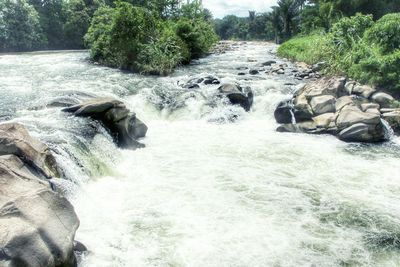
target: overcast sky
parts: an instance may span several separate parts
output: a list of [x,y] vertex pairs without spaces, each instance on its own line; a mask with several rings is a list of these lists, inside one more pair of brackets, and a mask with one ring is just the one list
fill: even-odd
[[215,18],[221,18],[226,15],[233,14],[239,16],[248,16],[248,11],[253,10],[259,12],[264,12],[269,10],[271,6],[276,5],[277,0],[203,0],[204,7],[209,9],[213,14]]

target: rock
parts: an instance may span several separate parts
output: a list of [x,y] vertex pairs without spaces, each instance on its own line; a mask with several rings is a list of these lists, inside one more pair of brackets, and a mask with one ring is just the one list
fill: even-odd
[[314,116],[313,111],[306,98],[304,94],[302,94],[295,98],[294,103],[294,112],[295,118],[297,122],[305,121],[309,121]]
[[317,127],[322,128],[328,128],[337,126],[335,124],[336,116],[338,116],[334,113],[326,113],[312,118]]
[[274,116],[277,123],[283,124],[287,124],[292,123],[293,117],[293,107],[290,103],[290,101],[281,101],[278,105],[274,112]]
[[358,95],[359,95],[365,98],[369,98],[376,90],[373,88],[367,85],[360,85],[356,84],[353,88],[352,93]]
[[353,89],[356,84],[356,82],[354,81],[348,81],[345,85],[344,90],[347,95],[352,95],[353,93]]
[[135,113],[129,111],[121,101],[108,98],[98,98],[84,102],[78,105],[63,109],[66,112],[72,112],[75,116],[90,117],[103,123],[103,124],[110,132],[119,147],[133,149],[145,147],[144,145],[138,142],[137,139],[144,137],[147,131],[147,126],[137,118]]
[[375,103],[364,103],[362,104],[361,105],[361,110],[365,112],[370,109],[379,109],[380,107],[380,105]]
[[315,64],[312,67],[312,71],[315,72],[321,71],[323,69],[327,66],[326,62],[319,62]]
[[259,74],[259,71],[255,69],[251,69],[249,72],[249,74],[254,75],[255,75]]
[[316,131],[317,131],[317,127],[315,123],[312,121],[306,121],[308,122],[304,122],[293,124],[286,124],[280,125],[277,129],[278,132],[283,132],[302,133],[312,133]]
[[385,137],[383,128],[381,124],[382,123],[376,124],[375,124],[356,123],[341,131],[338,136],[340,140],[348,142],[378,142],[383,141]]
[[246,70],[250,68],[247,67],[237,67],[236,70]]
[[250,111],[253,101],[253,94],[251,90],[250,90],[246,93],[239,85],[235,84],[222,84],[218,89],[219,93],[227,97],[231,103],[231,104],[235,105],[237,104],[244,108],[246,111]]
[[31,137],[25,127],[17,123],[5,123],[0,125],[0,155],[4,155],[13,154],[17,156],[22,160],[39,175],[41,175],[47,178],[62,176],[62,172],[57,166],[55,159],[46,145]]
[[336,104],[335,105],[336,111],[339,111],[344,107],[348,105],[354,105],[355,103],[353,101],[352,97],[348,96],[342,96],[336,100]]
[[247,74],[243,72],[239,72],[238,75],[241,76],[245,76]]
[[216,85],[221,83],[217,77],[210,75],[205,77],[204,76],[203,83],[203,84],[208,85]]
[[346,80],[344,78],[336,77],[331,78],[325,77],[316,81],[306,84],[299,92],[299,94],[305,94],[306,98],[309,99],[313,98],[313,97],[325,95],[330,95],[335,97],[339,95],[344,89],[344,85]]
[[364,112],[374,114],[380,116],[381,116],[381,115],[380,111],[376,108],[372,108],[368,109]]
[[73,250],[76,252],[83,253],[88,251],[87,247],[82,243],[78,241],[74,241]]
[[273,60],[268,60],[270,61],[267,61],[261,64],[264,66],[270,66],[277,63],[277,62]]
[[374,94],[373,94],[371,98],[371,100],[377,103],[383,108],[390,108],[391,106],[392,101],[394,101],[394,98],[388,94],[387,94],[383,92],[378,92]]
[[336,123],[339,129],[343,129],[351,126],[355,124],[361,123],[375,126],[379,124],[380,124],[380,116],[375,114],[367,113],[363,112],[355,106],[349,106],[351,105],[344,107],[339,114],[337,118]]
[[400,133],[400,109],[398,110],[382,114],[383,118],[383,119],[387,121],[392,129],[393,129],[395,133]]
[[15,155],[1,155],[0,161],[0,266],[40,266],[47,267],[60,266],[71,267],[76,266],[76,260],[73,251],[73,244],[75,233],[79,225],[79,221],[72,206],[67,199],[52,191],[49,183],[36,176],[36,172],[32,172],[31,167]]
[[286,72],[282,69],[279,69],[279,71],[278,69],[276,73],[280,75],[286,74],[284,73]]
[[319,114],[327,113],[331,112],[335,112],[335,101],[336,103],[335,97],[334,97],[330,95],[325,95],[321,96],[317,96],[312,98],[310,102],[310,105],[314,113],[318,115]]

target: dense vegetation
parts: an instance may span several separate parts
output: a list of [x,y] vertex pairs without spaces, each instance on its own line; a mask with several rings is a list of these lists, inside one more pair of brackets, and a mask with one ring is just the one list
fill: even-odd
[[135,5],[125,2],[117,2],[115,7],[103,7],[97,10],[85,39],[86,43],[91,49],[91,57],[102,64],[143,73],[156,74],[169,74],[177,65],[189,62],[192,58],[197,58],[207,53],[218,39],[209,20],[210,16],[202,7],[199,1],[194,1],[186,4],[178,5],[166,3],[164,8],[153,10],[141,5]]
[[400,91],[400,13],[385,13],[391,11],[399,11],[400,7],[399,1],[369,1],[365,0],[353,1],[336,1],[321,0],[308,2],[298,11],[299,17],[299,22],[292,32],[297,33],[295,37],[284,43],[278,50],[279,55],[295,60],[302,61],[311,64],[323,61],[327,63],[326,72],[346,75],[361,82],[374,85],[394,91]]

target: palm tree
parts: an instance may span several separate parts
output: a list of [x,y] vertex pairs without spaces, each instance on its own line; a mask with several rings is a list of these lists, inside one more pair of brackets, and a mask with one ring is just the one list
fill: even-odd
[[300,8],[304,1],[292,0],[278,0],[278,4],[282,19],[283,23],[283,26],[284,34],[286,38],[290,38],[292,35],[292,31],[294,24],[295,20],[299,19],[300,12]]

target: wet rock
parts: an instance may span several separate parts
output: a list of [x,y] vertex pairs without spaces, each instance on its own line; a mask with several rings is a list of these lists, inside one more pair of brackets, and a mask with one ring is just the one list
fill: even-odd
[[83,253],[88,251],[87,247],[82,243],[78,241],[74,241],[73,250],[76,252]]
[[392,96],[383,92],[377,92],[371,96],[371,100],[379,104],[381,107],[385,108],[389,108],[394,99]]
[[280,102],[274,112],[274,116],[277,123],[283,124],[287,124],[292,123],[293,117],[293,107],[290,103],[290,101],[284,101]]
[[98,98],[84,102],[78,105],[63,109],[66,112],[72,112],[75,116],[88,117],[102,122],[109,131],[118,145],[123,148],[135,149],[144,147],[144,145],[138,142],[137,139],[144,137],[147,131],[147,126],[142,121],[137,118],[135,113],[129,111],[121,101],[108,98]]
[[251,69],[249,72],[249,74],[254,75],[255,75],[259,74],[259,71],[255,69]]
[[263,61],[262,66],[270,66],[277,63],[277,62],[273,60],[269,60],[269,61],[264,62]]
[[201,84],[206,85],[217,85],[221,83],[219,79],[217,77],[210,75],[207,76],[199,78],[194,78],[190,79],[187,83],[183,85],[183,88],[190,89],[199,89]]
[[356,123],[341,131],[338,135],[339,139],[343,141],[350,142],[379,142],[384,140],[385,139],[383,127],[380,123],[378,124],[374,124]]
[[209,76],[204,77],[203,81],[202,83],[206,85],[217,85],[221,83],[219,79],[217,77],[209,75]]
[[390,112],[384,113],[382,115],[383,119],[386,120],[394,131],[395,133],[399,134],[400,132],[400,109],[397,109]]
[[241,76],[245,76],[247,74],[243,72],[239,72],[238,75]]
[[5,123],[0,125],[0,155],[5,155],[12,154],[17,156],[39,175],[49,178],[57,176],[58,177],[62,176],[62,172],[57,166],[55,159],[46,145],[36,139],[32,138],[24,126],[17,123]]
[[[4,146],[10,145],[6,150],[3,146],[0,158],[0,266],[41,266],[45,267],[62,266],[76,266],[76,260],[73,251],[73,244],[75,233],[79,225],[79,221],[70,202],[53,190],[49,181],[42,178],[41,174],[51,171],[49,165],[55,164],[46,146],[30,136],[24,127],[18,124],[2,125],[0,134],[2,138],[0,142]],[[35,162],[35,168],[32,168],[32,162]],[[37,168],[43,168],[39,172]]]
[[283,69],[279,69],[276,73],[280,75],[286,74],[285,73],[285,71]]
[[236,70],[247,70],[250,68],[246,67],[237,67]]
[[246,111],[250,111],[253,101],[253,94],[251,90],[248,90],[248,92],[244,92],[243,88],[236,84],[224,84],[218,88],[219,93],[227,97],[232,104],[235,105],[237,104],[244,108]]
[[334,96],[330,95],[324,95],[320,96],[317,96],[312,98],[310,102],[310,105],[314,113],[318,115],[321,114],[326,113],[335,112],[335,104],[336,100]]
[[339,129],[343,129],[351,126],[355,124],[361,123],[371,125],[376,125],[380,124],[380,117],[379,115],[363,112],[357,107],[355,106],[347,106],[342,109],[337,118],[336,123]]

